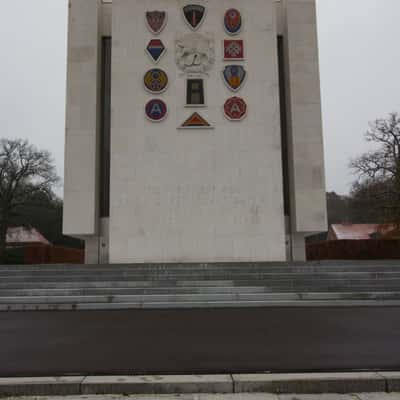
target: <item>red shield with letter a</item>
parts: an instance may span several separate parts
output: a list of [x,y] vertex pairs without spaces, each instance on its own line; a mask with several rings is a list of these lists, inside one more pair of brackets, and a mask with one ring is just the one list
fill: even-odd
[[227,118],[232,121],[239,121],[243,119],[246,115],[247,113],[247,105],[243,99],[235,96],[228,99],[226,101],[224,105],[224,113],[226,117]]

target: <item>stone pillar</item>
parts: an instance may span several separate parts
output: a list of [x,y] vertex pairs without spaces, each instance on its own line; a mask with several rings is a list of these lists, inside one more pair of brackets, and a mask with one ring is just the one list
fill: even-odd
[[98,227],[97,206],[98,198],[97,194],[98,148],[98,112],[99,28],[98,20],[99,0],[71,0],[69,4],[69,24],[68,47],[66,125],[64,197],[63,233],[67,235],[80,237],[89,243],[88,248],[92,248],[92,240],[86,237],[91,236],[96,236]]
[[304,235],[327,230],[326,202],[321,107],[318,48],[315,0],[283,0],[282,7],[283,17],[286,85],[287,89],[286,99],[288,130],[291,218],[292,256],[294,260],[301,260],[305,259]]
[[300,233],[295,233],[291,235],[291,261],[306,261],[306,253],[305,242],[305,238],[304,234]]
[[101,218],[100,221],[100,227],[99,248],[99,263],[101,264],[105,264],[109,262],[109,218]]
[[97,236],[89,236],[84,238],[85,244],[85,264],[98,264],[99,262],[99,237]]

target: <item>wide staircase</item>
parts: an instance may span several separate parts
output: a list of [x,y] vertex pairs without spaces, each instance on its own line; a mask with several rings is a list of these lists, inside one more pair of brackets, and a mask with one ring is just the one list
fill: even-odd
[[400,260],[398,261],[375,261],[361,262],[347,261],[300,263],[208,263],[168,264],[102,265],[32,265],[0,266],[0,311],[15,310],[81,310],[143,308],[249,307],[305,305],[304,306],[328,305],[332,302],[336,305],[400,305]]

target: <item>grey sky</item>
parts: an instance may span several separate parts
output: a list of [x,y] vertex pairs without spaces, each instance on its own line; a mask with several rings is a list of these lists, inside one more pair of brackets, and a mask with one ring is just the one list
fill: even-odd
[[[369,121],[393,111],[400,111],[400,53],[397,47],[400,39],[400,0],[318,0],[318,11],[321,73],[327,189],[346,194],[353,179],[348,169],[348,160],[368,148],[362,139]],[[0,115],[1,137],[25,137],[39,147],[49,149],[56,159],[59,175],[63,175],[66,39],[67,0],[0,0],[0,47],[2,51],[0,66]]]

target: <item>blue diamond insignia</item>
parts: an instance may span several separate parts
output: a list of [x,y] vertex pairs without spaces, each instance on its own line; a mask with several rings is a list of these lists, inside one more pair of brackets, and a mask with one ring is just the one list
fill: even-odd
[[146,48],[147,53],[154,63],[157,63],[166,50],[166,49],[161,40],[159,39],[151,39]]

